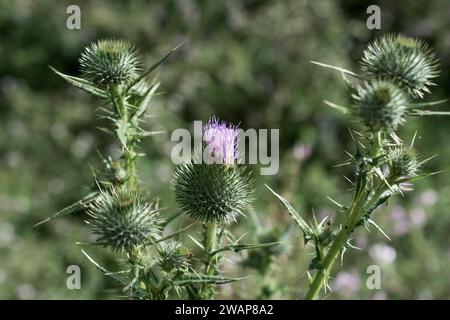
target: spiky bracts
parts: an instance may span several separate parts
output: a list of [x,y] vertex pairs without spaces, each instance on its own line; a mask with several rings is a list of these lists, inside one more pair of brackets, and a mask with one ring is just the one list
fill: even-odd
[[174,174],[172,185],[178,203],[186,213],[203,222],[217,222],[232,223],[252,202],[253,182],[250,174],[246,172],[245,167],[235,163],[238,158],[237,149],[237,127],[229,123],[219,121],[214,117],[203,127],[203,132],[205,144],[200,148],[200,153],[196,155],[202,157],[200,163],[194,159],[179,167]]
[[140,69],[141,59],[135,47],[126,41],[122,40],[107,39],[95,42],[86,47],[79,60],[81,72],[84,78],[101,87],[108,87],[112,85],[117,85],[129,83],[136,75]]
[[384,81],[373,81],[375,82],[367,83],[358,89],[358,94],[353,95],[357,113],[362,119],[365,125],[370,129],[375,132],[383,130],[390,132],[396,130],[398,126],[404,122],[404,117],[410,104],[407,94],[394,84]]
[[162,242],[158,251],[160,255],[159,262],[160,267],[165,271],[169,272],[173,270],[182,271],[187,271],[190,266],[190,257],[193,253],[179,242],[173,239]]
[[237,216],[243,214],[244,209],[248,208],[252,200],[253,186],[253,181],[251,177],[242,166],[227,166],[219,164],[196,164],[193,162],[180,166],[175,173],[172,185],[177,202],[184,211],[192,217],[198,219],[203,222],[219,222],[230,223],[236,220]]
[[417,174],[424,163],[424,161],[419,161],[414,152],[413,149],[402,146],[398,146],[389,148],[386,154],[386,158],[389,168],[389,175],[392,180],[400,178],[411,178],[417,175]]
[[94,202],[89,205],[88,212],[89,217],[88,221],[91,232],[96,236],[95,243],[106,247],[110,247],[113,251],[124,252],[129,252],[149,244],[153,241],[159,238],[161,232],[160,227],[160,218],[158,209],[156,204],[145,201],[139,193],[120,187],[103,191],[99,195]]
[[391,81],[402,87],[407,89],[412,96],[417,97],[423,97],[424,93],[429,93],[429,86],[434,85],[432,79],[438,76],[438,63],[432,50],[422,41],[400,35],[387,35],[371,43],[364,52],[364,55],[361,62],[363,72],[366,78],[386,80]]

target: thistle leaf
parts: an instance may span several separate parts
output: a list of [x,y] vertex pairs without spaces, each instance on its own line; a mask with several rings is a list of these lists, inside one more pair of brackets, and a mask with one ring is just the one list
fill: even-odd
[[288,211],[289,213],[293,218],[303,233],[304,234],[305,242],[306,242],[311,239],[314,233],[313,231],[308,225],[301,217],[298,213],[286,199],[274,191],[267,185],[266,186],[279,200]]
[[121,144],[124,148],[127,148],[127,133],[130,126],[130,123],[128,122],[117,122],[117,124],[116,135],[119,140]]
[[336,104],[327,100],[324,100],[324,103],[329,106],[335,109],[344,114],[348,114],[352,112],[351,111],[349,108],[342,106]]
[[350,75],[359,79],[362,79],[362,77],[355,73],[349,70],[339,67],[334,66],[327,64],[315,61],[310,61],[311,63],[322,67],[331,69],[342,72],[342,73]]
[[229,245],[221,248],[210,253],[211,257],[212,256],[220,252],[227,251],[239,252],[244,250],[248,250],[264,248],[271,247],[280,244],[280,242],[272,242],[268,243],[244,244]]
[[128,92],[132,87],[138,83],[149,74],[153,71],[175,52],[183,43],[180,43],[180,44],[171,50],[163,57],[152,65],[144,72],[130,84],[127,88],[125,92]]
[[50,69],[69,83],[76,87],[85,91],[92,94],[102,98],[106,98],[107,96],[106,92],[104,90],[97,88],[94,84],[87,80],[73,76],[70,76],[62,73],[58,71],[54,68],[50,66],[49,67]]
[[177,231],[157,240],[152,242],[151,244],[154,245],[154,244],[162,242],[168,240],[177,236],[191,227],[197,223],[195,222],[188,225],[189,226],[184,227]]
[[450,116],[450,112],[442,111],[423,110],[418,110],[417,109],[410,111],[408,114],[412,116]]
[[83,250],[81,250],[82,252],[95,267],[106,275],[109,276],[119,282],[123,284],[127,284],[127,281],[123,278],[117,275],[117,273],[111,272],[109,271],[98,263],[92,258]]
[[159,82],[158,82],[153,85],[149,87],[149,88],[140,102],[135,113],[132,115],[131,120],[135,122],[146,112],[148,104],[154,95],[160,84]]
[[367,219],[366,221],[371,224],[383,234],[388,240],[392,241],[392,239],[380,228],[382,227],[380,227],[371,219]]
[[439,172],[426,173],[420,174],[413,177],[399,178],[401,179],[396,180],[396,182],[397,184],[409,182],[412,182],[426,178],[444,172],[442,171],[437,171]]
[[36,227],[42,224],[56,219],[67,215],[80,212],[86,209],[89,204],[98,196],[98,192],[96,191],[89,194],[82,199],[53,214],[49,217],[39,222],[32,227]]
[[218,276],[213,276],[202,274],[186,274],[175,280],[172,280],[173,284],[179,286],[184,286],[198,284],[225,284],[233,282],[244,279],[245,278],[233,278]]

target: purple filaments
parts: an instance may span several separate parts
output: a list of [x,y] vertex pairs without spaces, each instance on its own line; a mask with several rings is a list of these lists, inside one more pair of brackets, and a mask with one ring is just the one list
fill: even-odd
[[234,164],[238,157],[237,147],[238,133],[238,127],[226,122],[217,120],[216,118],[212,117],[204,127],[203,130],[203,138],[206,144],[204,152],[206,162],[210,164],[214,163],[230,165]]

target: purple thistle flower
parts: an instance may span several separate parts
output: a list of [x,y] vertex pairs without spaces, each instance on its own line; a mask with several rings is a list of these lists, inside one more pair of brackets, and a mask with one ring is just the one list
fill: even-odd
[[209,159],[208,163],[219,163],[229,165],[234,164],[238,157],[237,146],[238,130],[238,126],[222,121],[217,120],[215,117],[211,117],[203,129],[203,138],[206,144],[205,150]]

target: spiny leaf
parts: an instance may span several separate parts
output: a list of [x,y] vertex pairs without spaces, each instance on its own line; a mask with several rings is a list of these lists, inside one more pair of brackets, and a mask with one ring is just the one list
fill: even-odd
[[414,116],[450,116],[450,112],[442,111],[423,110],[417,110],[417,109],[409,112],[409,115]]
[[151,244],[154,245],[154,244],[162,242],[170,239],[179,235],[183,232],[190,228],[191,227],[197,223],[195,222],[194,222],[185,227],[181,228],[181,229],[162,238],[152,242]]
[[124,148],[127,148],[127,133],[131,123],[122,121],[121,122],[117,122],[117,124],[116,135],[119,140],[121,144]]
[[154,95],[160,84],[161,83],[157,82],[148,89],[144,96],[142,100],[139,104],[135,113],[132,115],[131,120],[135,122],[146,112],[148,104]]
[[128,92],[132,87],[138,83],[149,74],[153,71],[160,65],[182,45],[184,43],[180,43],[180,44],[171,50],[163,57],[152,65],[136,79],[127,87],[126,92]]
[[444,100],[430,101],[431,102],[414,103],[415,108],[416,107],[421,107],[432,106],[444,103],[448,101],[448,99],[442,99]]
[[92,258],[83,250],[81,250],[82,252],[96,268],[102,272],[106,275],[110,276],[117,281],[123,284],[126,284],[127,282],[124,278],[120,277],[116,274],[113,272],[111,272],[109,271],[98,263]]
[[198,246],[203,250],[205,250],[205,248],[200,242],[190,235],[187,236]]
[[218,276],[213,276],[202,274],[186,274],[175,280],[172,280],[173,284],[179,286],[183,286],[197,284],[224,284],[233,282],[238,281],[243,279],[245,278],[233,278]]
[[315,61],[309,61],[313,64],[323,67],[339,71],[345,74],[346,74],[350,75],[359,79],[362,79],[362,77],[355,73],[349,70],[343,69],[345,68],[338,67],[323,63]]
[[396,180],[396,182],[397,184],[409,182],[413,182],[419,180],[435,175],[444,172],[442,171],[437,171],[439,172],[426,173],[420,174],[413,177],[409,177],[403,178]]
[[336,104],[327,100],[324,100],[324,103],[333,108],[339,111],[344,114],[348,114],[352,112],[349,108],[342,106]]
[[49,217],[39,222],[32,227],[34,227],[38,226],[42,224],[53,220],[73,213],[77,213],[86,209],[86,206],[90,203],[98,196],[98,192],[96,191],[89,194],[82,199],[53,214]]
[[58,71],[54,68],[50,66],[49,67],[50,69],[65,80],[76,87],[85,91],[89,93],[93,94],[102,98],[106,98],[107,96],[106,92],[104,90],[97,88],[94,84],[87,80],[73,76],[70,76],[62,73]]
[[371,219],[367,219],[366,222],[371,224],[383,234],[388,240],[392,241],[390,237],[380,228],[382,227],[380,227]]
[[279,200],[284,206],[288,211],[291,216],[292,216],[304,235],[306,241],[306,238],[311,238],[313,235],[313,231],[308,225],[301,217],[295,209],[290,204],[285,198],[278,194],[267,185],[265,185]]
[[280,244],[280,242],[269,242],[271,243],[249,244],[243,244],[229,245],[214,251],[210,253],[210,255],[214,255],[220,252],[227,251],[232,251],[237,252],[245,250],[257,249],[271,247]]

